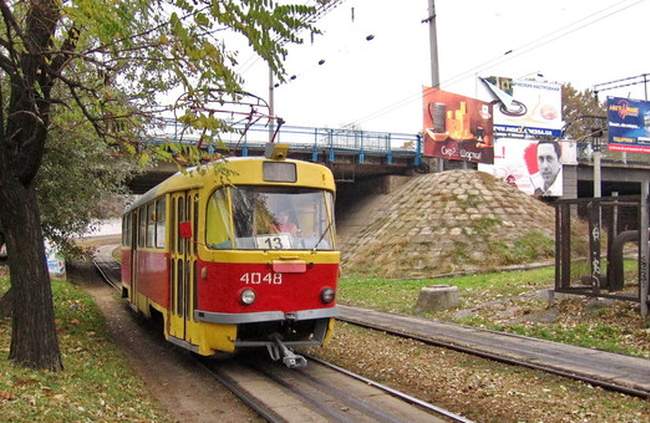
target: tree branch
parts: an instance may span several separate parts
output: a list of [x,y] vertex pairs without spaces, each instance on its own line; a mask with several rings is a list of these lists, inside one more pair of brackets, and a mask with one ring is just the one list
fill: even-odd
[[0,11],[2,14],[8,33],[11,27],[25,43],[27,45],[26,41],[21,29],[12,12],[7,4],[4,0],[0,0]]
[[49,67],[53,71],[57,74],[60,74],[72,57],[78,41],[79,37],[79,31],[74,25],[69,28],[66,38],[63,43],[61,47],[61,53],[54,57]]
[[14,76],[16,72],[16,67],[14,63],[7,57],[4,55],[0,53],[0,68],[5,71],[5,72],[11,76]]
[[7,50],[11,59],[8,58],[8,62],[14,67],[16,73],[19,72],[19,68],[18,64],[19,62],[18,55],[15,49],[14,44],[14,39],[13,35],[11,31],[11,27],[6,21],[7,18],[5,18],[3,13],[3,20],[5,20],[5,29],[7,37],[7,40],[0,39],[3,45]]
[[77,93],[73,84],[70,84],[63,79],[62,80],[68,87],[76,103],[79,107],[83,114],[86,118],[92,125],[95,131],[100,138],[105,138],[105,131],[100,127],[98,123],[100,119],[92,115],[86,106]]
[[[5,106],[4,101],[4,96],[2,90],[2,75],[0,75],[0,143],[4,142],[5,138],[5,130],[4,109]],[[0,246],[1,248],[1,243]]]
[[[108,48],[119,44],[128,41],[143,37],[160,29],[171,24],[169,20],[158,25],[136,34],[116,40],[110,43],[104,44],[90,50],[86,51],[86,53],[99,52],[105,51]],[[203,7],[192,12],[189,12],[178,19],[182,21],[197,14],[209,9],[212,5],[208,4]]]

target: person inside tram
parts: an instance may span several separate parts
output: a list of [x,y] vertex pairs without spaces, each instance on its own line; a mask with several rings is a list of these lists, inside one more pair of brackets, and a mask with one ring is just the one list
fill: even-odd
[[288,233],[292,235],[296,235],[299,231],[297,225],[290,221],[289,213],[285,210],[281,210],[276,216],[275,230],[279,233]]

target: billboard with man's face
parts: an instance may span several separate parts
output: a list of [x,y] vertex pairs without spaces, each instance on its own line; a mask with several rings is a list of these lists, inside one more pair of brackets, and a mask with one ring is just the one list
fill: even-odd
[[493,163],[492,105],[487,103],[471,98],[431,88],[425,88],[423,97],[424,101],[424,155],[428,157],[437,157],[452,160],[461,160],[482,163]]
[[488,172],[530,195],[549,196],[561,196],[563,192],[563,182],[562,163],[575,163],[575,144],[553,141],[526,140],[507,138],[498,138],[495,142],[495,157],[493,166],[479,166],[479,170]]

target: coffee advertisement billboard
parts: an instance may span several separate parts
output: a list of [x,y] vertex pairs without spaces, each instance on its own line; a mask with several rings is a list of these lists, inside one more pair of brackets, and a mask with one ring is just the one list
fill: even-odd
[[423,93],[424,155],[428,157],[437,157],[449,160],[460,160],[481,163],[493,163],[492,106],[488,103],[468,97],[432,88],[425,88]]

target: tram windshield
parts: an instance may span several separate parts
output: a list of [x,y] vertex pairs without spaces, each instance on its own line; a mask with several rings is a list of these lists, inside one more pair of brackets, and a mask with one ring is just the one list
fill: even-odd
[[[334,246],[335,232],[333,220],[333,197],[330,192],[316,189],[288,187],[250,186],[238,186],[216,191],[210,199],[207,212],[206,238],[208,247],[215,249],[295,250],[315,249],[320,250],[332,250]],[[229,211],[229,202],[232,213],[232,220]]]

